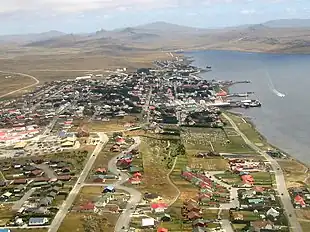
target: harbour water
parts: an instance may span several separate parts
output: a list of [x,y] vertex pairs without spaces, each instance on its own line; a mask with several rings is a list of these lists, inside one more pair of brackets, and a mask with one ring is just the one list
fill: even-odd
[[267,54],[229,51],[196,51],[184,55],[193,57],[194,61],[193,65],[204,68],[208,65],[212,66],[212,72],[201,73],[201,76],[206,79],[227,80],[250,80],[251,84],[239,84],[231,87],[231,92],[237,92],[254,91],[252,97],[259,100],[262,104],[262,108],[238,109],[236,110],[250,117],[255,124],[257,128],[268,140],[272,144],[278,147],[303,162],[310,164],[310,60],[310,55]]

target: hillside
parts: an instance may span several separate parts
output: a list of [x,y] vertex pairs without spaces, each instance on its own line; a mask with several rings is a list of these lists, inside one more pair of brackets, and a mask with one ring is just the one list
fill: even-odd
[[[130,27],[109,31],[103,29],[93,33],[77,34],[66,34],[59,32],[51,32],[20,36],[16,35],[11,37],[7,36],[5,38],[18,43],[18,46],[30,49],[32,48],[49,49],[77,49],[83,52],[90,52],[108,51],[116,54],[125,51],[162,51],[205,49],[216,49],[239,50],[263,52],[297,52],[310,53],[310,27],[306,27],[310,20],[295,20],[276,20],[254,25],[246,25],[235,27],[209,30],[209,29],[194,28],[161,22],[152,23],[135,27]],[[5,41],[3,36],[0,36],[0,41]]]

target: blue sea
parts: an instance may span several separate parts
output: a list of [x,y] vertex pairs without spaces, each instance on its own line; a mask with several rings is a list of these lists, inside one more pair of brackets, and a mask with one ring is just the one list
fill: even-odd
[[252,91],[255,93],[251,98],[260,100],[262,104],[262,108],[238,109],[238,111],[251,118],[259,130],[268,140],[272,144],[278,147],[294,157],[305,163],[310,164],[310,64],[310,55],[272,54],[255,53],[228,51],[198,51],[184,54],[192,57],[196,61],[192,64],[201,67],[212,66],[212,71],[200,74],[204,79],[229,80],[250,80],[251,84],[239,84],[230,88],[231,92],[241,92]]

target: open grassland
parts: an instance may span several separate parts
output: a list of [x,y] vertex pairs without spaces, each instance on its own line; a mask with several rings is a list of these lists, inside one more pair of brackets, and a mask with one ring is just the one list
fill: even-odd
[[298,187],[303,185],[305,181],[305,184],[308,184],[308,178],[309,174],[308,172],[308,168],[299,162],[295,160],[279,160],[278,162],[280,165],[282,169],[287,183],[287,187]]
[[142,182],[137,188],[142,192],[158,193],[162,197],[165,202],[169,202],[176,196],[177,192],[169,182],[167,178],[167,174],[168,174],[170,170],[167,165],[173,161],[173,157],[171,157],[171,149],[168,141],[164,140],[158,140],[146,138],[142,138],[140,146],[140,156],[142,157],[143,169],[144,170]]
[[91,132],[104,132],[108,133],[110,132],[126,130],[127,129],[124,125],[127,123],[137,123],[138,121],[138,117],[134,116],[126,116],[122,118],[117,118],[111,119],[108,121],[94,121],[76,120],[74,122],[74,127],[70,129],[72,130],[70,131],[75,131],[79,128],[78,127],[82,125],[87,128]]
[[[35,83],[35,80],[31,79],[33,78],[17,75],[8,74],[0,73],[0,82],[1,86],[0,91],[0,97],[8,93],[19,89],[30,85]],[[20,93],[24,93],[25,90]],[[0,71],[2,71],[1,68]]]
[[300,209],[296,210],[297,217],[300,224],[304,232],[305,231],[310,231],[310,209]]
[[70,213],[66,215],[66,216],[58,231],[61,232],[66,232],[70,231],[74,232],[78,232],[99,231],[97,232],[113,231],[117,220],[117,215],[109,214],[105,214],[99,215],[91,213]]
[[77,206],[78,206],[85,203],[93,201],[96,197],[101,196],[103,189],[103,187],[99,186],[86,186],[82,188],[75,201],[74,205]]
[[13,205],[11,204],[3,204],[5,205],[0,205],[0,226],[5,226],[7,222],[9,222],[11,220],[14,215],[11,209]]
[[[249,121],[245,119],[241,116],[236,115],[232,113],[226,112],[225,112],[236,124],[239,128],[248,138],[250,140],[257,146],[264,150],[267,150],[268,148],[272,148],[272,147],[266,140],[255,128]],[[227,124],[226,128],[230,128],[231,126],[228,121],[224,118],[222,118],[223,121],[227,123]]]

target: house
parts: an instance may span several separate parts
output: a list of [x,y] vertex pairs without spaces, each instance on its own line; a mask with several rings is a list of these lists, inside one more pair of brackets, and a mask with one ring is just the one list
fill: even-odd
[[129,169],[129,173],[132,174],[134,174],[138,172],[140,173],[142,170],[142,168],[141,167],[131,166]]
[[137,172],[133,174],[133,177],[136,178],[142,178],[142,174],[139,172]]
[[54,199],[57,195],[57,193],[55,192],[49,192],[47,196],[50,197]]
[[[168,229],[160,227],[160,228],[157,229],[157,232],[168,232]],[[1,231],[0,230],[0,232],[1,232]]]
[[213,222],[211,221],[202,219],[198,219],[194,221],[193,221],[192,225],[194,226],[192,227],[207,227],[210,222]]
[[51,204],[53,200],[53,198],[49,197],[45,197],[41,199],[39,203],[39,206],[47,206],[51,205]]
[[252,226],[255,232],[262,232],[267,230],[271,231],[269,230],[274,230],[274,223],[270,222],[272,221],[266,220],[261,220],[257,221],[251,222],[251,226]]
[[142,221],[141,226],[145,228],[146,227],[154,227],[155,223],[155,219],[153,218],[143,218]]
[[196,220],[201,218],[201,215],[199,213],[192,211],[190,212],[186,215],[186,218],[191,221]]
[[89,202],[85,204],[80,206],[79,209],[79,211],[84,212],[92,212],[97,213],[98,211],[98,210],[94,203],[90,202]]
[[103,191],[103,193],[111,193],[115,192],[115,188],[112,186],[106,186]]
[[62,176],[58,176],[57,179],[61,181],[67,181],[71,180],[72,177],[69,175],[66,175]]
[[153,203],[152,205],[151,203],[151,208],[154,213],[163,213],[168,207],[168,205],[164,203]]
[[164,214],[160,219],[161,221],[166,222],[171,221],[171,216],[168,214]]
[[267,216],[272,216],[273,218],[277,218],[280,214],[277,210],[271,207],[266,213]]
[[107,174],[107,172],[106,168],[97,168],[95,172],[97,175],[103,175]]
[[200,212],[200,209],[198,205],[196,204],[198,203],[193,203],[192,202],[185,204],[183,207],[183,209],[187,211],[188,212],[198,212],[196,213]]
[[42,176],[44,173],[44,171],[39,169],[38,169],[31,171],[29,174],[30,177]]
[[241,178],[244,184],[253,185],[254,183],[254,179],[252,175],[242,175]]
[[26,179],[15,179],[13,182],[14,185],[17,184],[15,185],[19,184],[17,185],[22,184],[24,185],[27,184],[28,180]]
[[133,178],[129,178],[128,182],[129,180],[129,184],[130,183],[133,185],[137,185],[141,183],[141,179],[137,177],[131,177]]
[[33,217],[29,219],[28,225],[31,226],[39,226],[47,224],[49,222],[48,218],[44,217]]
[[15,188],[14,188],[13,192],[15,193],[19,193],[23,192],[26,188],[26,186],[24,185],[19,185]]
[[300,195],[296,195],[298,196],[295,196],[294,201],[295,207],[304,207],[302,208],[306,207],[306,204],[303,198],[303,197],[300,196]]

